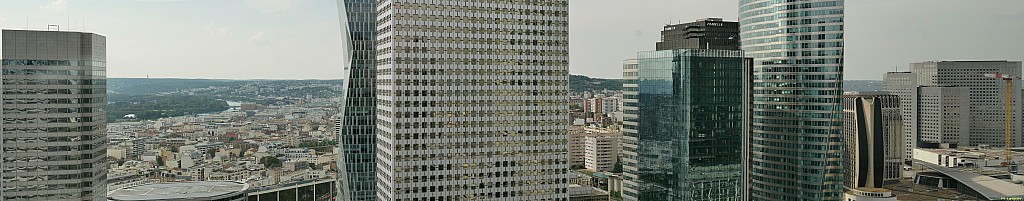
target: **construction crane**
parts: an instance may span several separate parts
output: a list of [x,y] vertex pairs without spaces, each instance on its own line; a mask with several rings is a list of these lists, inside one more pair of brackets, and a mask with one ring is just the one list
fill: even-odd
[[985,77],[1001,79],[1005,80],[1006,93],[1005,94],[1006,99],[1005,104],[1005,144],[1004,148],[1005,150],[1005,162],[1002,163],[1003,166],[1009,166],[1013,164],[1012,158],[1012,154],[1011,149],[1013,144],[1012,141],[1011,128],[1012,130],[1012,116],[1013,110],[1012,106],[1013,94],[1013,77],[1009,75],[996,73],[997,74],[985,74]]

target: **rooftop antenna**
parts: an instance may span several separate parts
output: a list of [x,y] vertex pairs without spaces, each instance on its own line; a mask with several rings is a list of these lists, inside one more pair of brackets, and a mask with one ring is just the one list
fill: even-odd
[[71,19],[71,12],[72,12],[70,8],[72,6],[68,6],[67,13],[67,20],[66,25],[69,29],[70,30],[74,28],[72,28]]

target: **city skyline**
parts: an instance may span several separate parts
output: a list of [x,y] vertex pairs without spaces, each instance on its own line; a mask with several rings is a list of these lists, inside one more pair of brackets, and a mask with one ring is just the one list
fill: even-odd
[[[11,1],[0,10],[0,29],[25,29],[27,20],[32,30],[46,30],[46,24],[58,24],[64,29],[80,29],[84,23],[85,31],[100,33],[119,39],[110,41],[111,64],[119,64],[109,73],[111,78],[127,77],[237,79],[342,79],[342,73],[336,66],[342,66],[340,29],[337,22],[337,10],[333,1],[289,0],[235,0],[198,3],[194,0],[91,1],[87,3],[73,0]],[[955,0],[936,1],[915,0],[911,1],[866,1],[848,2],[848,14],[858,17],[847,19],[847,65],[869,70],[848,72],[845,78],[849,80],[882,80],[881,74],[873,72],[893,71],[898,65],[900,71],[905,71],[909,63],[934,60],[1024,60],[1024,40],[1015,40],[1024,29],[1024,24],[1014,21],[1024,17],[1024,11],[1013,9],[1024,6],[1024,2],[1008,0],[980,4]],[[635,52],[652,48],[658,38],[660,27],[669,22],[690,21],[701,18],[718,17],[731,21],[736,21],[736,1],[707,1],[697,4],[680,1],[657,0],[641,4],[625,1],[580,1],[571,5],[570,48],[570,73],[603,78],[621,78],[621,60],[634,56]],[[110,8],[128,10],[134,12],[106,12]],[[619,9],[630,10],[642,9],[646,12],[624,12]],[[872,51],[883,47],[890,51]]]
[[[15,14],[26,18],[24,30],[6,26],[13,20],[0,8],[3,123],[0,201],[50,200],[331,201],[340,200],[417,201],[438,200],[649,201],[932,200],[1024,200],[1024,133],[1024,89],[1021,85],[1024,40],[1019,40],[1024,13],[1003,4],[930,1],[764,0],[709,1],[513,0],[223,0],[201,5],[199,0],[95,0],[28,0],[16,3]],[[88,29],[75,13],[104,17],[98,30]],[[34,25],[33,16],[63,16],[66,24]],[[181,75],[187,79],[168,79],[154,74]],[[115,78],[145,72],[145,78]],[[653,42],[647,29],[659,35]]]

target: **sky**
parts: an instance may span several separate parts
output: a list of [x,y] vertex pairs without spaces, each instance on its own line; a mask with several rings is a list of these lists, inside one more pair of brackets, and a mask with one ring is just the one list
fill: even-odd
[[[46,29],[48,24],[59,24],[61,29],[94,32],[107,37],[108,77],[214,78],[225,79],[342,79],[341,39],[335,0],[4,0],[0,10],[0,29]],[[1018,0],[848,0],[846,4],[846,55],[845,78],[849,80],[879,80],[884,72],[907,68],[909,63],[936,60],[1024,60],[1024,8],[1024,1]],[[621,61],[635,56],[637,51],[653,50],[661,29],[666,24],[693,21],[700,18],[720,17],[733,22],[737,17],[737,0],[570,0],[570,73],[603,78],[621,78]]]

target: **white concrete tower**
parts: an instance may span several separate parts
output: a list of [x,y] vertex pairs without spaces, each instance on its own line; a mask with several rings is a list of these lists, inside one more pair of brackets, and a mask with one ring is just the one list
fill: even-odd
[[377,64],[376,68],[377,140],[377,200],[567,200],[568,142],[568,0],[384,0],[377,3]]

